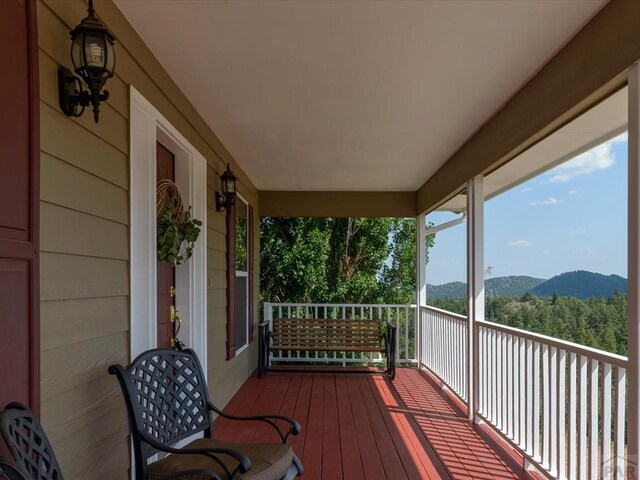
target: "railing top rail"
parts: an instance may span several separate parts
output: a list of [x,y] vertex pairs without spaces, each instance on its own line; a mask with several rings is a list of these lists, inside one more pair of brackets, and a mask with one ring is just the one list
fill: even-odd
[[628,361],[627,357],[615,354],[567,341],[544,335],[531,332],[491,322],[483,321],[476,321],[477,326],[495,330],[561,349],[577,354],[596,359],[612,365],[624,368],[628,368]]
[[424,306],[424,305],[420,307],[427,310],[428,310],[459,320],[467,322],[469,320],[466,316],[445,310],[430,306]]
[[407,307],[411,308],[415,308],[416,304],[370,304],[348,303],[286,303],[264,302],[265,305],[268,304],[273,307],[313,307],[348,308],[352,307],[375,308],[380,307],[403,308]]

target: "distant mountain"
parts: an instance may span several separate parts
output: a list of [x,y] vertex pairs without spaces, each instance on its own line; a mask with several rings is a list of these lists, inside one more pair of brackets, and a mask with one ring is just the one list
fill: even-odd
[[560,274],[542,283],[531,290],[532,294],[543,297],[553,296],[555,294],[562,296],[571,296],[583,299],[594,297],[600,297],[609,298],[614,292],[627,293],[627,279],[617,275],[606,275],[585,271],[575,271]]
[[[518,297],[535,288],[544,283],[546,280],[527,276],[506,276],[487,279],[485,283],[486,293],[487,296],[503,297]],[[462,282],[452,282],[440,285],[427,285],[427,297],[436,299],[445,298],[462,298],[466,297],[466,283]]]
[[545,279],[536,278],[528,276],[506,276],[487,279],[485,282],[486,296],[503,297],[518,297],[535,288],[544,283]]
[[446,284],[438,285],[427,285],[427,298],[439,299],[446,298],[465,298],[467,294],[466,291],[466,282],[451,282]]

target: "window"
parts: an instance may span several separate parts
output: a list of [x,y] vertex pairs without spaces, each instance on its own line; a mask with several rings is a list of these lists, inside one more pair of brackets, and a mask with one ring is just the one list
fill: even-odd
[[249,271],[248,258],[248,205],[239,198],[236,205],[235,232],[235,318],[236,322],[235,329],[235,343],[237,351],[243,348],[248,344],[248,325],[249,321],[248,316],[249,311],[248,304],[249,297],[248,284]]
[[238,195],[235,205],[229,209],[227,220],[227,281],[227,359],[231,359],[249,345],[253,339],[253,273],[252,208]]

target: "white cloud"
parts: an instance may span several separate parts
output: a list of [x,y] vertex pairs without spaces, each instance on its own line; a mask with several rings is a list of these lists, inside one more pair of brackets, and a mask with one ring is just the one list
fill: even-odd
[[577,195],[579,192],[576,190],[569,190],[567,193],[567,195]]
[[530,205],[554,205],[562,202],[554,197],[549,197],[549,198],[545,200],[541,200],[530,202]]
[[514,240],[516,241],[512,241],[508,242],[508,246],[517,247],[532,247],[535,245],[531,242],[526,240]]
[[569,234],[574,235],[587,235],[589,232],[587,230],[581,229],[583,230],[573,230],[569,231]]
[[524,192],[532,191],[534,189],[531,187],[526,187],[521,190]]
[[612,143],[621,137],[617,137],[616,139],[596,147],[591,150],[580,155],[552,170],[553,174],[549,180],[552,183],[565,183],[570,181],[579,176],[592,173],[596,171],[607,169],[614,165],[615,161],[612,150]]

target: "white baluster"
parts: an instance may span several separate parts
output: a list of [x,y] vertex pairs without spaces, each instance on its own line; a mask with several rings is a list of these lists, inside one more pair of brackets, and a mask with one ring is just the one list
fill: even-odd
[[599,424],[598,419],[599,415],[599,362],[592,358],[590,362],[590,384],[589,407],[590,411],[589,426],[589,467],[591,480],[597,480],[599,477],[599,470],[598,466],[599,460],[598,444],[599,434]]
[[587,362],[588,358],[584,355],[580,355],[579,366],[579,391],[580,395],[579,406],[579,442],[578,446],[579,454],[578,458],[580,477],[582,479],[588,478],[587,449],[587,381],[588,377],[587,373]]
[[[611,459],[611,433],[612,417],[611,419],[612,409],[611,407],[612,401],[611,389],[612,385],[612,368],[610,364],[604,362],[603,367],[603,379],[602,383],[603,387],[602,397],[603,401],[602,410],[602,462],[610,471]],[[610,472],[603,471],[603,480],[611,480]]]

